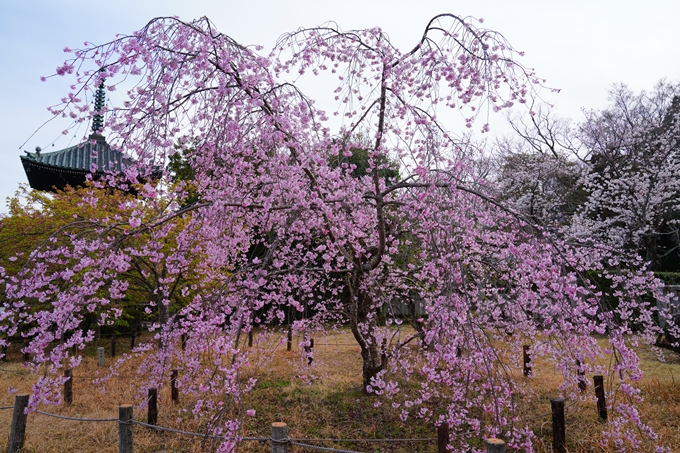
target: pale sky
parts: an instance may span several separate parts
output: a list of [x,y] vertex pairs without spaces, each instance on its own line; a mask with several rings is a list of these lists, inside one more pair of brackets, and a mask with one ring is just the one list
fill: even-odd
[[5,198],[13,195],[19,184],[27,182],[19,157],[24,149],[32,151],[38,146],[47,152],[77,144],[78,139],[59,133],[71,124],[67,119],[56,119],[31,136],[50,116],[46,109],[68,92],[68,79],[54,78],[42,83],[39,77],[52,74],[65,58],[63,47],[78,48],[86,41],[103,44],[119,33],[128,34],[142,27],[153,17],[175,15],[186,21],[207,15],[221,31],[243,44],[261,44],[265,55],[281,34],[302,27],[309,27],[333,20],[344,30],[380,26],[398,47],[405,51],[413,47],[431,16],[445,12],[484,19],[484,27],[501,32],[515,48],[525,52],[522,63],[547,80],[548,86],[562,89],[560,94],[547,96],[559,115],[579,121],[581,108],[604,108],[607,102],[607,89],[614,83],[626,83],[635,91],[651,89],[660,78],[680,81],[680,1],[676,0],[554,0],[389,0],[286,0],[118,0],[109,2],[77,0],[0,0],[0,172],[0,212],[6,212]]

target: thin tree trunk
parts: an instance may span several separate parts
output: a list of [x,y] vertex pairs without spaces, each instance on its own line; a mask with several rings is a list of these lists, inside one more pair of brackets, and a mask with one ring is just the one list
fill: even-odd
[[355,338],[361,349],[361,355],[363,363],[362,370],[362,389],[365,394],[369,394],[368,388],[371,384],[371,380],[381,371],[385,368],[386,360],[386,355],[382,347],[378,343],[375,333],[377,328],[377,314],[371,312],[372,308],[372,300],[369,295],[364,293],[361,289],[361,281],[360,270],[353,277],[350,286],[350,305],[349,309],[350,319],[350,328]]

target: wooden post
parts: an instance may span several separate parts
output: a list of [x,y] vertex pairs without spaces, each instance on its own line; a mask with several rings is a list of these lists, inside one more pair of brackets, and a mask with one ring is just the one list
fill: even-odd
[[447,453],[448,451],[447,447],[449,443],[449,426],[446,421],[437,427],[437,453]]
[[287,351],[291,351],[292,347],[292,325],[289,325],[288,329],[287,338]]
[[253,345],[253,334],[252,327],[251,329],[248,333],[248,347],[252,347]]
[[565,417],[564,412],[564,400],[560,398],[558,399],[551,399],[552,420],[553,428],[553,452],[558,453],[566,453]]
[[523,373],[525,377],[529,377],[531,374],[532,369],[531,364],[531,362],[529,352],[530,346],[528,345],[523,345]]
[[133,414],[133,405],[121,405],[119,408],[119,444],[118,449],[119,453],[133,453],[133,426],[132,422]]
[[116,338],[114,334],[111,338],[111,343],[110,347],[111,351],[111,356],[112,358],[116,356]]
[[187,336],[186,334],[181,334],[181,350],[184,351],[186,350]]
[[506,444],[503,440],[496,438],[490,438],[485,440],[486,448],[486,453],[506,453]]
[[23,363],[26,363],[30,361],[30,355],[28,352],[24,352],[23,349],[27,348],[29,346],[30,342],[28,339],[25,339],[23,343],[22,354],[22,359]]
[[579,380],[578,385],[579,388],[582,393],[586,391],[587,387],[587,384],[585,378],[585,374],[582,370],[581,367],[581,363],[578,359],[576,362],[578,376]]
[[288,453],[288,445],[289,443],[287,431],[287,427],[286,423],[280,422],[274,422],[271,426],[271,453]]
[[99,347],[97,348],[98,366],[103,367],[105,366],[105,358],[104,347]]
[[73,384],[72,369],[64,369],[64,376],[66,379],[64,383],[64,401],[66,405],[71,405],[73,401],[73,388],[72,384]]
[[314,345],[314,340],[312,337],[309,341],[309,345],[304,347],[305,352],[308,356],[307,358],[308,362],[308,365],[311,365],[313,362],[313,358],[311,355],[313,351]]
[[171,386],[171,400],[174,402],[178,402],[179,396],[179,390],[177,386],[178,374],[178,370],[172,370],[171,373],[171,380],[170,378]]
[[608,419],[605,396],[603,376],[599,375],[593,377],[596,396],[597,398],[597,407],[599,418],[605,421]]
[[157,388],[148,388],[148,416],[147,423],[150,425],[156,425],[157,423],[158,412],[157,401]]
[[15,400],[12,418],[10,436],[8,446],[8,453],[15,453],[20,451],[24,445],[27,416],[25,410],[28,404],[29,398],[29,394],[22,394],[20,395],[16,395]]
[[[386,364],[387,362],[387,338],[383,338],[382,342],[381,343],[381,363]],[[313,342],[312,345],[313,347]]]

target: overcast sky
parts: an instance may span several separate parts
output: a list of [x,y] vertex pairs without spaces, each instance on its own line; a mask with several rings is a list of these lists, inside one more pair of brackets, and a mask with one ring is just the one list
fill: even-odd
[[484,19],[484,27],[501,32],[515,48],[526,52],[522,64],[536,69],[537,74],[547,80],[547,85],[561,89],[561,93],[548,99],[556,105],[556,114],[579,121],[581,108],[603,108],[607,102],[607,89],[614,83],[625,82],[635,91],[650,89],[659,78],[680,81],[680,0],[648,0],[644,2],[628,0],[448,0],[280,0],[118,0],[109,2],[77,0],[0,0],[0,196],[0,212],[6,212],[5,198],[12,195],[26,179],[19,157],[24,149],[33,151],[37,145],[47,151],[58,150],[77,143],[77,139],[59,132],[71,124],[66,120],[55,120],[30,137],[50,116],[45,107],[56,103],[67,91],[66,80],[61,78],[40,82],[40,76],[52,74],[65,58],[63,47],[79,48],[86,41],[97,43],[109,41],[118,33],[128,34],[142,27],[153,17],[175,15],[185,20],[207,15],[220,30],[243,44],[260,44],[269,50],[281,34],[304,26],[311,27],[333,19],[344,30],[380,26],[402,50],[412,48],[430,17],[445,12]]

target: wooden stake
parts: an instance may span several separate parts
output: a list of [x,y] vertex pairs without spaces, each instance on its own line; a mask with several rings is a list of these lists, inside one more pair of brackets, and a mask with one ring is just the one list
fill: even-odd
[[525,377],[529,377],[531,374],[532,369],[531,364],[531,362],[529,352],[530,346],[528,345],[524,345],[523,348],[523,373]]
[[556,453],[566,453],[565,419],[564,410],[564,400],[560,398],[558,399],[551,399],[552,420],[553,428],[553,451]]
[[605,396],[603,376],[599,375],[593,377],[596,396],[597,398],[597,407],[599,418],[607,422],[608,417]]
[[29,394],[22,394],[20,395],[16,395],[15,400],[11,424],[10,436],[8,446],[8,453],[15,453],[20,451],[24,446],[27,415],[25,412],[29,399]]
[[585,378],[585,374],[582,370],[581,368],[581,364],[579,360],[577,360],[576,363],[578,376],[579,378],[578,386],[581,392],[585,392],[587,388],[587,384]]
[[271,453],[288,453],[288,432],[286,423],[280,422],[274,422],[271,426]]
[[73,401],[73,390],[72,383],[73,385],[72,370],[70,369],[64,369],[64,377],[67,379],[64,383],[64,401],[66,405],[71,405]]
[[309,345],[304,347],[305,353],[309,356],[307,357],[308,363],[308,365],[311,365],[313,361],[313,357],[311,355],[313,351],[314,345],[314,340],[312,337],[309,341]]
[[[28,352],[24,352],[22,349],[22,359],[23,363],[26,363],[30,361],[30,355]],[[29,346],[30,342],[28,339],[25,339],[23,343],[23,349],[27,348]]]
[[437,427],[437,453],[447,453],[448,451],[447,447],[449,443],[449,424],[445,422]]
[[171,400],[174,402],[178,402],[179,396],[179,390],[177,386],[178,374],[178,370],[172,370],[171,373]]
[[490,438],[485,440],[486,448],[486,453],[506,453],[506,444],[503,440],[496,438]]
[[150,425],[156,425],[157,423],[158,412],[157,401],[157,388],[148,388],[148,416],[147,423]]
[[133,405],[121,405],[119,408],[119,442],[118,449],[119,453],[133,453],[133,425],[131,421],[133,417]]

